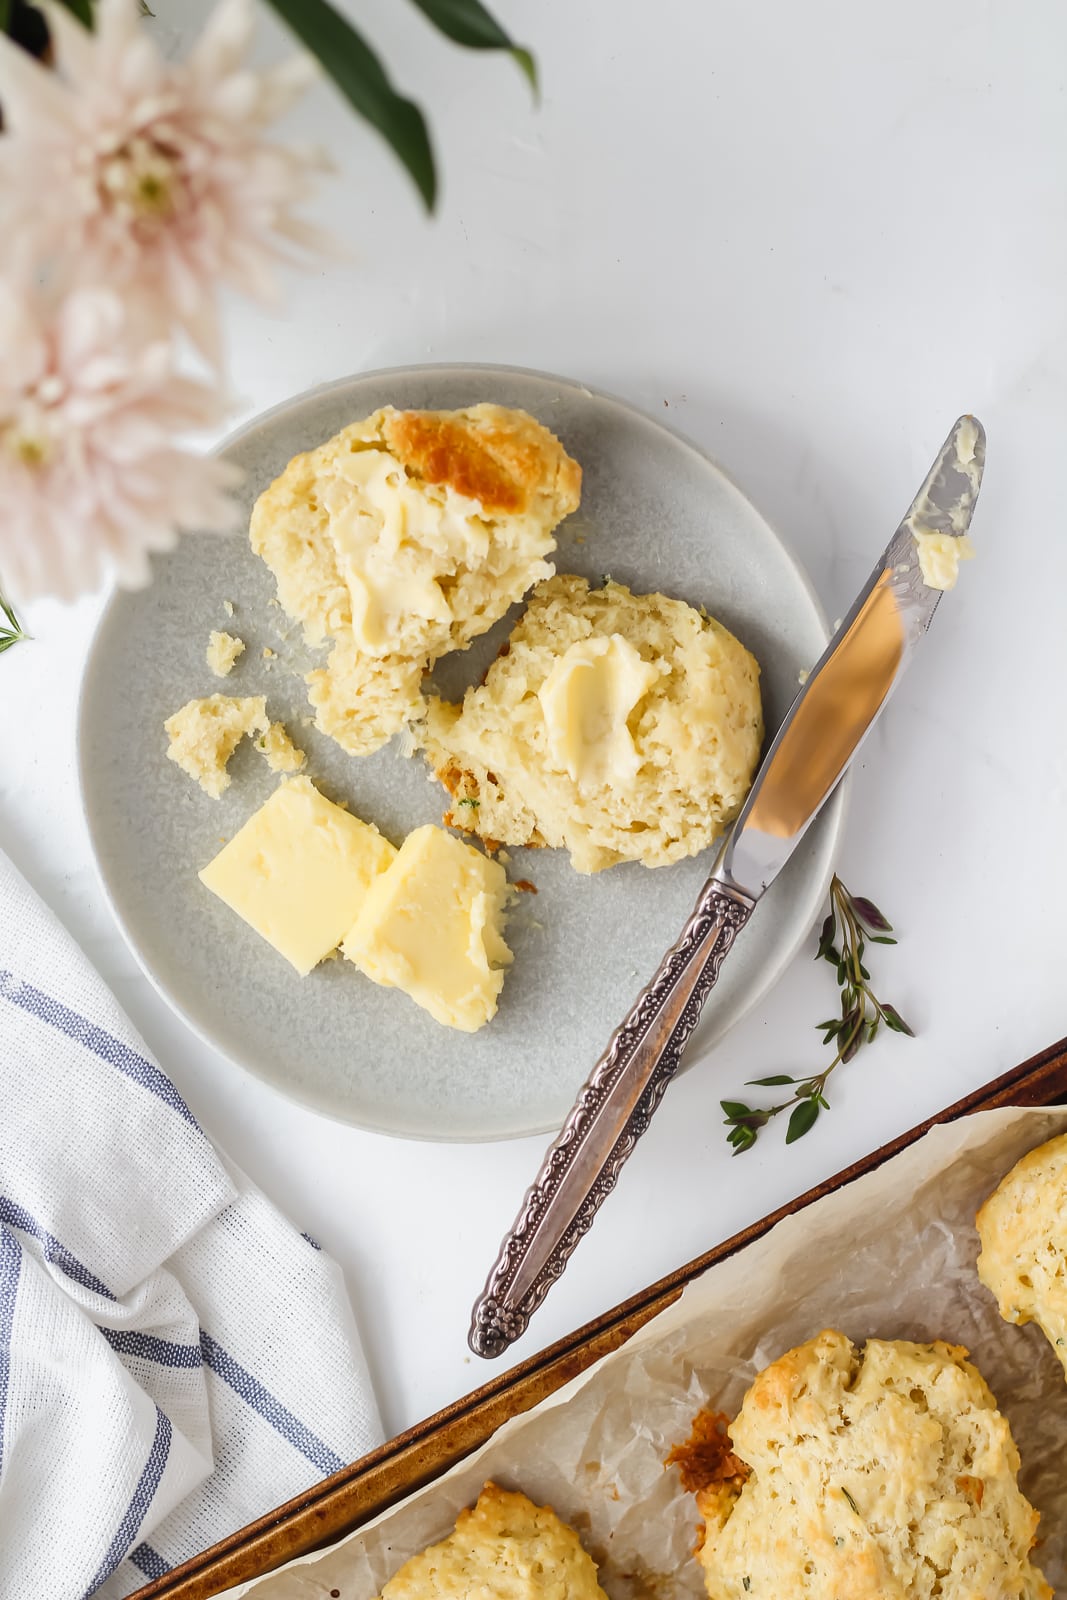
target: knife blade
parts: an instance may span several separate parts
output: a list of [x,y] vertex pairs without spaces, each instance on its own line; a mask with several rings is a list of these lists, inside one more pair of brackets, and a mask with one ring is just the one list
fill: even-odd
[[936,613],[943,592],[924,581],[919,546],[929,534],[961,538],[970,526],[984,468],[986,435],[976,418],[959,417],[889,544],[794,701],[772,742],[685,928],[599,1058],[527,1194],[473,1310],[468,1342],[476,1355],[496,1357],[520,1336],[590,1225],[663,1097],[705,1001],[738,934],[861,748]]

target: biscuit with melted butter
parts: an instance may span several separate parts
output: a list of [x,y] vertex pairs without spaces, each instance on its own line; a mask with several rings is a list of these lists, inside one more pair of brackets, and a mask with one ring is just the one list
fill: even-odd
[[433,662],[488,630],[533,584],[552,573],[553,530],[579,503],[581,472],[552,433],[525,412],[485,404],[454,412],[397,411],[387,406],[294,460],[258,498],[250,522],[251,545],[275,574],[279,601],[313,645],[332,644],[329,659],[306,678],[319,727],[352,753],[366,754],[380,747],[418,711],[422,675]]
[[640,595],[613,581],[593,590],[584,578],[560,575],[538,586],[506,646],[480,686],[468,690],[461,705],[430,699],[420,738],[433,771],[454,798],[444,820],[496,844],[565,847],[576,870],[587,874],[629,859],[659,867],[704,850],[738,814],[758,765],[763,731],[758,664],[727,628],[683,602],[660,594]]

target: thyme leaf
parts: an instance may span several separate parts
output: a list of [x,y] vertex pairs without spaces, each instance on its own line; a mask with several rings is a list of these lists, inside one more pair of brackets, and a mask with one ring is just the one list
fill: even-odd
[[825,1045],[833,1046],[834,1056],[824,1070],[802,1077],[779,1073],[748,1081],[748,1086],[771,1087],[792,1086],[793,1095],[770,1107],[754,1107],[741,1100],[721,1100],[728,1140],[736,1155],[753,1146],[760,1132],[774,1117],[789,1111],[785,1143],[793,1144],[813,1128],[821,1112],[831,1109],[824,1090],[834,1069],[853,1060],[862,1047],[874,1040],[882,1023],[890,1031],[914,1038],[913,1031],[895,1006],[879,1000],[871,987],[870,973],[864,962],[866,943],[895,944],[891,924],[871,899],[853,896],[836,874],[831,883],[829,912],[821,927],[816,958],[833,966],[840,995],[840,1015],[815,1024]]

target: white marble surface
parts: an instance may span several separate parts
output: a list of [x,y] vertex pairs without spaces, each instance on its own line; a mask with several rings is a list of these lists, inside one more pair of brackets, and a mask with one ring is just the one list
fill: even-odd
[[[958,412],[974,409],[989,430],[989,467],[973,534],[979,549],[857,771],[842,870],[849,884],[885,904],[903,940],[878,956],[876,979],[920,1031],[916,1041],[881,1041],[833,1083],[831,1116],[788,1152],[774,1129],[741,1161],[728,1158],[717,1101],[754,1075],[821,1061],[814,1021],[834,1005],[831,973],[802,956],[761,1009],[674,1088],[592,1233],[515,1355],[532,1352],[1067,1031],[1062,951],[1066,556],[1062,484],[1067,408],[1067,233],[1060,154],[1067,146],[1067,16],[1056,0],[1020,8],[909,0],[881,9],[825,0],[752,6],[621,0],[500,0],[499,9],[538,51],[546,92],[536,111],[511,64],[448,48],[397,0],[364,0],[358,8],[402,80],[432,108],[446,180],[439,217],[427,222],[388,157],[324,86],[293,119],[295,134],[327,144],[339,168],[314,209],[350,243],[353,257],[287,280],[283,315],[234,302],[227,323],[238,417],[350,370],[426,360],[491,360],[556,370],[615,391],[669,419],[712,451],[799,549],[831,615],[843,611]],[[88,950],[214,1138],[345,1266],[388,1427],[397,1431],[491,1375],[465,1347],[469,1307],[542,1152],[542,1140],[468,1148],[397,1143],[330,1124],[292,1105],[201,1047],[152,992],[110,922],[92,867],[75,784],[73,748],[77,686],[97,603],[39,606],[28,617],[37,641],[0,657],[0,842]],[[155,0],[164,37],[204,6]]]

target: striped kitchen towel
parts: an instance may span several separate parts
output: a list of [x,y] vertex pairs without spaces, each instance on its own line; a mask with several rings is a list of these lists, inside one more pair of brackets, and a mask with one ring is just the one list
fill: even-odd
[[381,1439],[377,1411],[340,1270],[213,1148],[169,1078],[154,1061],[83,954],[0,853],[0,1600],[121,1597],[369,1450]]

